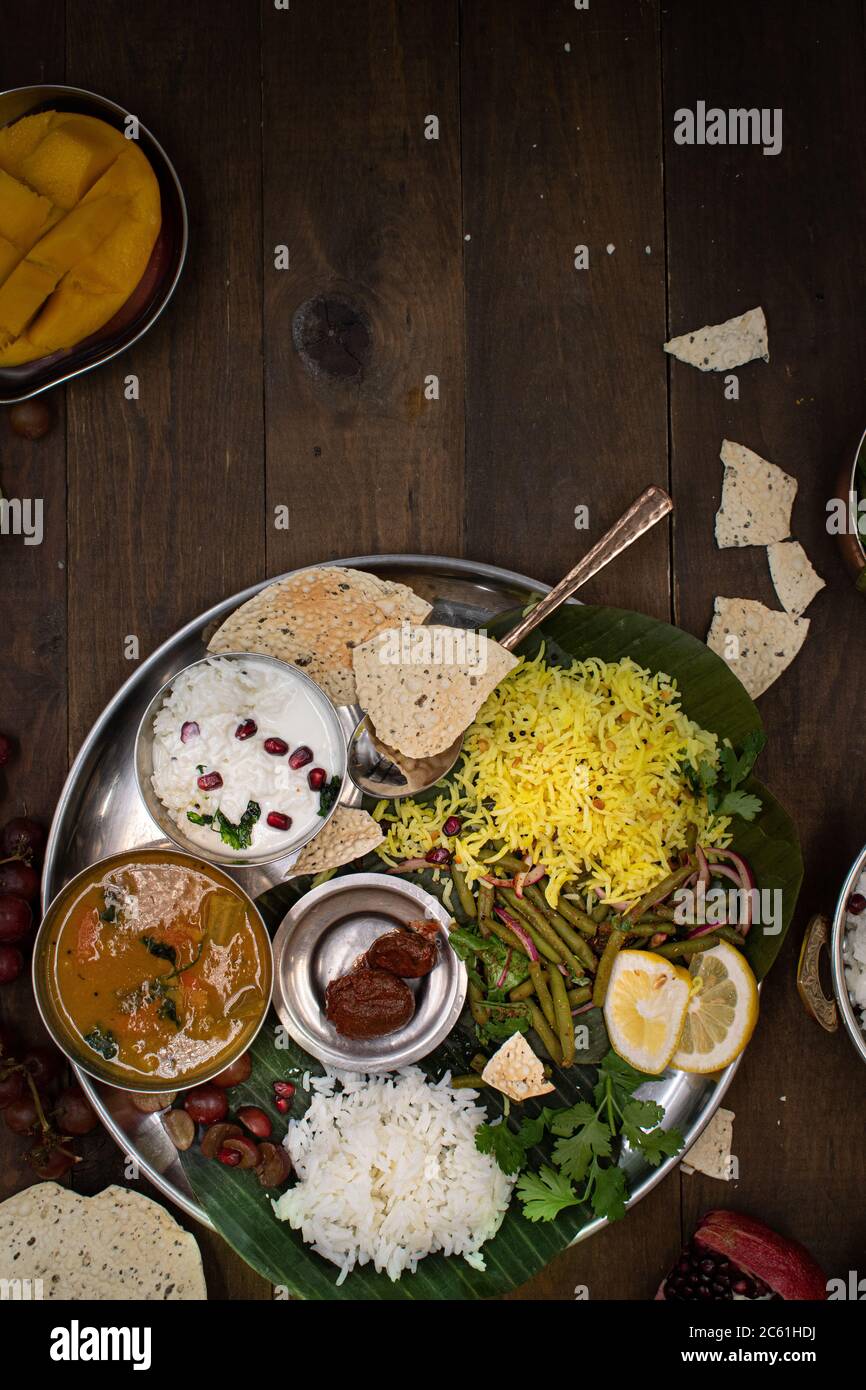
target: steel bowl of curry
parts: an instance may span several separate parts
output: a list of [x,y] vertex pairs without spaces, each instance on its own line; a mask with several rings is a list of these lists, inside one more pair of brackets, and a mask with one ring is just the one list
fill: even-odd
[[248,1048],[267,1015],[272,990],[273,958],[269,935],[254,903],[225,872],[189,854],[160,847],[117,853],[88,867],[65,885],[48,908],[36,938],[33,959],[34,992],[45,1024],[56,1043],[75,1064],[98,1080],[132,1091],[176,1091],[208,1081]]

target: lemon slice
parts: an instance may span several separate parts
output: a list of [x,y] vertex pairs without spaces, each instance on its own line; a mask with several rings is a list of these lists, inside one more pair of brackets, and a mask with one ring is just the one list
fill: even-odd
[[612,1048],[628,1063],[639,1070],[655,1074],[664,1071],[678,1047],[689,1002],[691,983],[688,971],[649,950],[621,950],[614,963],[604,1004],[604,1017]]
[[687,1072],[708,1073],[722,1069],[740,1055],[752,1035],[758,1016],[758,992],[755,978],[742,953],[729,943],[723,942],[716,947],[693,957],[689,971],[692,981],[692,992],[678,1049],[671,1064]]

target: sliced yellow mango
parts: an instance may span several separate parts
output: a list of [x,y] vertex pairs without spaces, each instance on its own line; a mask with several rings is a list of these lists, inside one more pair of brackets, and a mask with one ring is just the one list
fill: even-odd
[[130,297],[147,267],[161,224],[160,190],[155,174],[140,148],[107,123],[74,113],[45,112],[0,129],[0,368],[18,365],[76,345],[102,328]]
[[122,134],[106,123],[93,117],[74,115],[49,129],[43,140],[21,162],[21,175],[31,187],[48,197],[59,206],[68,210],[76,205],[122,151],[127,143]]
[[52,205],[49,200],[26,187],[4,171],[0,169],[0,234],[24,251],[29,250],[45,227],[52,211]]
[[28,330],[27,338],[35,349],[34,356],[43,356],[62,348],[70,347],[86,338],[103,326],[118,310],[129,296],[126,292],[94,293],[73,281],[71,276],[66,276],[52,295]]
[[23,252],[4,237],[0,236],[0,285],[7,278],[11,271],[22,258]]
[[0,288],[0,334],[4,338],[15,337],[26,327],[56,286],[59,276],[27,260],[22,260]]
[[56,271],[59,278],[95,252],[108,235],[116,228],[126,213],[128,205],[126,200],[118,197],[104,197],[92,203],[82,203],[64,216],[61,222],[39,240],[30,253],[29,259],[50,270]]
[[0,129],[0,169],[16,177],[20,177],[22,161],[29,156],[45,136],[58,112],[46,111],[33,115],[24,117]]

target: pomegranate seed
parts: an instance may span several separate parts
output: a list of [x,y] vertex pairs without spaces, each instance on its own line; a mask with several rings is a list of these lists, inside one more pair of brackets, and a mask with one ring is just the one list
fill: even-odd
[[252,737],[257,731],[257,725],[252,719],[248,719],[241,722],[237,727],[235,731],[235,738],[242,741]]
[[282,739],[275,737],[264,739],[264,748],[267,753],[276,756],[284,756],[288,751],[288,744]]
[[290,1082],[280,1081],[273,1082],[273,1088],[276,1095],[282,1098],[290,1100],[294,1098],[296,1088],[294,1084]]
[[227,1166],[237,1166],[241,1161],[241,1156],[240,1152],[231,1150],[225,1147],[221,1147],[218,1151],[216,1156],[219,1162]]
[[217,789],[223,786],[223,780],[221,776],[218,772],[211,772],[197,777],[197,784],[200,789],[205,792]]
[[180,734],[181,742],[185,744],[189,742],[200,735],[200,727],[198,723],[194,721],[187,721],[183,723]]
[[866,897],[859,893],[853,893],[849,899],[847,904],[848,912],[854,915],[861,915],[866,908]]
[[275,1106],[279,1113],[284,1114],[288,1113],[291,1108],[291,1102],[284,1098],[278,1098],[275,1102]]
[[440,847],[429,850],[425,856],[426,861],[433,864],[449,864],[451,859],[451,854],[449,850],[443,847]]
[[301,745],[293,751],[289,758],[289,766],[295,770],[299,769],[306,765],[313,760],[313,754],[311,749],[307,746]]
[[292,821],[291,817],[283,813],[275,811],[270,811],[266,818],[267,824],[271,827],[281,831],[286,831],[291,827]]
[[327,773],[322,767],[314,767],[308,774],[308,784],[312,790],[317,791],[322,788],[327,778]]
[[459,832],[462,826],[462,822],[460,818],[456,816],[449,816],[444,823],[443,828],[443,833],[448,836],[454,836]]

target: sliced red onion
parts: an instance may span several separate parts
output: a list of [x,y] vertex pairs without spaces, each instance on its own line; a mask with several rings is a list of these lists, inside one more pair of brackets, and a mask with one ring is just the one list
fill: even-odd
[[180,735],[181,742],[185,744],[191,741],[200,735],[200,727],[198,723],[194,721],[187,721],[182,724]]
[[696,854],[698,865],[698,880],[708,887],[710,882],[710,870],[707,858],[699,844],[696,848]]
[[494,988],[502,988],[508,976],[512,953],[511,948],[508,948],[503,968]]
[[687,939],[694,939],[714,932],[718,924],[707,924],[705,923],[691,930],[687,934]]
[[595,1006],[591,1000],[572,1010],[572,1016],[576,1017],[591,1010]]
[[389,874],[398,874],[400,873],[428,869],[432,866],[423,858],[411,858],[385,870]]
[[501,921],[510,928],[521,943],[523,949],[531,961],[535,962],[539,961],[539,954],[531,937],[516,919],[502,907],[496,907],[494,911]]
[[482,881],[493,887],[506,888],[514,888],[516,881],[512,878],[502,878],[491,875],[481,875]]

